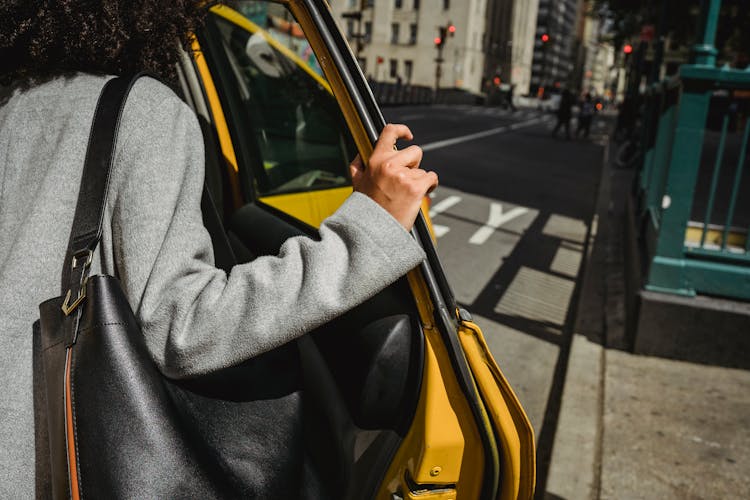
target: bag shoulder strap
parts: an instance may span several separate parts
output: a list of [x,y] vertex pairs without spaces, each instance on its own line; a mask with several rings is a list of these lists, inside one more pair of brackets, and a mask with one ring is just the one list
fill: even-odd
[[85,297],[85,282],[87,278],[93,254],[101,238],[105,207],[120,119],[128,93],[140,75],[131,78],[119,77],[108,80],[100,94],[93,120],[86,153],[78,198],[62,274],[62,292],[66,295],[61,308],[67,317],[71,314]]

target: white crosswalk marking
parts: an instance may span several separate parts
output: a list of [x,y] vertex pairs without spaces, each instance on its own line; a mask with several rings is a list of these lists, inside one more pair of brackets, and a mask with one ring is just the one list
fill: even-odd
[[429,212],[430,217],[434,217],[439,214],[444,212],[455,205],[460,202],[462,198],[460,196],[452,195],[437,203],[432,206]]
[[[480,132],[425,144],[421,146],[423,151],[428,151],[442,148],[481,138],[487,137],[492,135],[506,132],[512,129],[508,126],[501,126]],[[543,120],[536,118],[530,120],[513,124],[513,128],[514,130],[538,123]]]
[[469,240],[469,244],[480,245],[485,243],[497,228],[503,224],[528,212],[528,209],[521,207],[516,207],[503,214],[502,205],[498,203],[491,203],[490,208],[489,221],[475,232]]

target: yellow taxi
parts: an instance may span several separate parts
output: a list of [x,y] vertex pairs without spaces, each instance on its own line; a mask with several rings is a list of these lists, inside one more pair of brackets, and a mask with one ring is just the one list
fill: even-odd
[[[283,358],[285,369],[300,370],[300,385],[294,389],[303,399],[304,450],[324,490],[332,497],[351,499],[531,499],[535,485],[534,439],[530,423],[469,313],[457,306],[437,255],[427,218],[421,214],[412,233],[429,257],[422,265],[362,305],[295,342],[296,356]],[[191,53],[185,53],[178,70],[183,96],[199,117],[206,145],[206,191],[203,202],[204,220],[212,235],[218,265],[227,266],[276,252],[288,237],[303,234],[316,237],[316,228],[352,191],[347,165],[359,153],[366,162],[385,122],[365,79],[324,0],[235,1],[237,11],[225,6],[212,7],[206,27],[195,36]]]

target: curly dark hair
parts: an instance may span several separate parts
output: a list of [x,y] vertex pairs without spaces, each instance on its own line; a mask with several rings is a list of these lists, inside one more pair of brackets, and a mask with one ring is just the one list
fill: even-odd
[[78,71],[104,74],[125,75],[147,70],[170,83],[175,83],[176,77],[175,63],[178,59],[180,46],[187,49],[189,45],[189,34],[202,26],[209,6],[218,3],[201,0],[0,0],[0,83],[18,79],[38,80],[57,75]]

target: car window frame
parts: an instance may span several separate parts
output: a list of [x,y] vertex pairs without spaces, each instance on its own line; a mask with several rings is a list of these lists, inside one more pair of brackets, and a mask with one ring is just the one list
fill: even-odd
[[[490,423],[485,408],[464,354],[457,333],[462,318],[433,242],[424,214],[420,211],[411,233],[424,249],[427,257],[418,269],[433,305],[432,318],[440,333],[461,389],[470,407],[478,428],[485,451],[484,471],[481,498],[495,498],[499,487],[500,469],[497,440],[494,429]],[[297,0],[290,2],[306,10],[317,30],[339,74],[346,92],[367,133],[370,147],[367,155],[363,155],[366,162],[379,135],[386,123],[373,94],[361,69],[330,13],[330,8],[324,0]],[[411,280],[419,279],[410,274]]]

